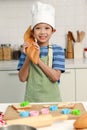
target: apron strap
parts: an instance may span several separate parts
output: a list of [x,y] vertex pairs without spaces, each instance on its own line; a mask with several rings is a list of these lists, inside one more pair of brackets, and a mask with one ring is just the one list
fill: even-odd
[[53,68],[52,67],[52,63],[53,57],[52,44],[50,42],[49,46],[48,55],[49,59],[48,63],[49,67]]

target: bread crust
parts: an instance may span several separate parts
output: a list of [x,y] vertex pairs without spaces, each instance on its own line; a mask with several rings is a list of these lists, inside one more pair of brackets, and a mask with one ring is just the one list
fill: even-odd
[[81,129],[87,129],[87,112],[83,114],[74,122],[74,128],[78,129],[76,130]]
[[35,64],[37,64],[39,59],[39,50],[35,47],[34,42],[35,42],[35,38],[34,38],[32,33],[31,26],[29,26],[29,27],[24,34],[24,42],[27,42],[29,45],[30,46],[25,49],[25,52],[28,56],[31,61]]

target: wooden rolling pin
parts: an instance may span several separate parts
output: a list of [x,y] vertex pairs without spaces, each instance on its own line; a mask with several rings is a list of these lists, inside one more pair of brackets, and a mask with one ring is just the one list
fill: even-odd
[[48,126],[52,125],[53,122],[59,120],[64,120],[68,119],[68,115],[63,115],[57,116],[55,117],[50,114],[46,115],[41,115],[34,117],[36,116],[32,117],[34,116],[30,117],[22,118],[18,119],[8,120],[6,121],[7,125],[18,124],[20,124],[29,125],[37,128],[42,127]]

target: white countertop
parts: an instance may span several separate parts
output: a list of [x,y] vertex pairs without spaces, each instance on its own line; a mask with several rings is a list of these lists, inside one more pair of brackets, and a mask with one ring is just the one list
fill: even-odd
[[[87,59],[86,58],[84,59],[65,59],[65,68],[68,69],[81,68],[87,68]],[[5,70],[3,71],[7,70],[11,70],[13,71],[17,70],[18,60],[12,60],[10,61],[0,61],[0,70],[2,71]]]
[[15,71],[13,70],[17,70],[18,60],[12,60],[8,61],[0,61],[0,71],[10,70]]
[[[75,120],[61,120],[63,121],[58,121],[53,123],[52,125],[48,127],[39,128],[36,130],[73,130],[73,124]],[[0,106],[0,110],[1,112],[2,110],[3,114],[8,106],[9,105],[11,105],[11,103],[1,103]],[[82,102],[86,110],[87,110],[87,102]],[[13,104],[13,103],[12,102],[12,104]]]
[[65,67],[66,69],[70,69],[81,68],[82,69],[83,68],[87,68],[87,58],[83,58],[85,59],[66,59],[65,62]]

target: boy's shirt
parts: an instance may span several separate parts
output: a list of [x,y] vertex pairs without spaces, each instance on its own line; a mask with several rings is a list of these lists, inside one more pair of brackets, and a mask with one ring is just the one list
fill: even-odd
[[[52,68],[55,69],[61,70],[62,73],[65,72],[65,53],[63,48],[55,44],[52,45],[53,55],[53,59]],[[40,58],[41,58],[48,55],[49,46],[42,46],[44,47],[40,47]],[[26,56],[26,54],[22,53],[20,57],[19,62],[17,67],[17,71],[18,69],[19,71],[22,66],[25,60]]]
[[[52,44],[52,50],[53,54],[52,67],[54,69],[62,71],[61,72],[61,73],[65,72],[65,53],[63,48],[56,44]],[[40,47],[40,58],[41,58],[48,55],[49,46],[42,46],[44,47]],[[17,68],[17,70],[20,70],[22,66],[24,63],[26,56],[26,54],[22,53],[21,54]],[[58,83],[60,83],[60,80],[58,80]]]

